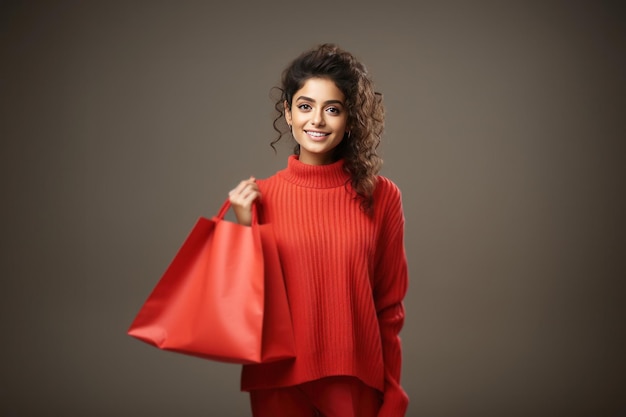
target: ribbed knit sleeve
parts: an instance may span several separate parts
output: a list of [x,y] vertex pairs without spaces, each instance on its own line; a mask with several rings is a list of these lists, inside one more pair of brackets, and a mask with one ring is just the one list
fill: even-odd
[[384,221],[377,252],[375,273],[374,298],[380,330],[383,352],[385,384],[383,402],[378,417],[400,417],[405,415],[408,404],[408,397],[400,384],[402,352],[399,335],[404,323],[405,314],[403,300],[407,290],[408,282],[408,271],[404,243],[404,217],[402,208],[400,192],[395,185],[385,178],[380,178],[378,186],[381,192],[377,192],[377,198],[387,200],[378,202],[384,208]]

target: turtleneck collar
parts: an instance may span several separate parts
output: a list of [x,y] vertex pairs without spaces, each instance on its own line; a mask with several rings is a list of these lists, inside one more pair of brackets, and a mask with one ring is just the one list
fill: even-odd
[[342,159],[334,163],[323,165],[311,165],[300,162],[297,155],[291,155],[288,159],[288,167],[279,173],[282,178],[296,185],[309,188],[333,188],[345,185],[349,180],[349,174],[344,169],[344,160]]

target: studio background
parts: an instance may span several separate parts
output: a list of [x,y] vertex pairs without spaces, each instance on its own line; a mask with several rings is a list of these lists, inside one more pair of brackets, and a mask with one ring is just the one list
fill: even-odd
[[385,163],[382,173],[396,182],[403,192],[410,277],[406,324],[401,334],[404,348],[403,384],[411,399],[408,416],[617,416],[626,414],[626,342],[624,334],[625,255],[624,192],[626,82],[624,12],[617,1],[408,1],[268,2],[135,1],[2,1],[0,11],[0,113],[2,212],[0,266],[0,416],[249,416],[248,395],[238,392],[240,367],[160,351],[127,336],[125,331],[199,215],[213,216],[235,183],[251,175],[264,178],[284,167],[292,145],[282,144],[276,155],[271,151],[273,107],[269,94],[284,67],[300,52],[322,42],[336,42],[365,62],[385,100],[388,117],[381,150]]

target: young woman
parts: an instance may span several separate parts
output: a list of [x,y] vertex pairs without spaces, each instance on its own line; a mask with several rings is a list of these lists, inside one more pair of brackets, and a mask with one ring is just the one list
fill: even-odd
[[292,316],[297,355],[295,359],[257,365],[245,365],[242,372],[242,389],[249,392],[254,417],[322,416],[331,417],[400,417],[405,415],[409,399],[400,385],[401,349],[399,334],[404,322],[403,300],[408,285],[407,266],[404,245],[404,220],[399,189],[388,179],[378,175],[382,162],[376,151],[383,128],[384,114],[381,95],[373,90],[372,82],[364,66],[351,54],[331,44],[323,44],[300,55],[283,71],[280,100],[275,104],[279,114],[273,125],[280,134],[272,146],[288,131],[297,143],[285,169],[264,180],[246,179],[228,194],[239,224],[251,224],[251,204],[258,203],[259,222],[272,224],[276,235]]

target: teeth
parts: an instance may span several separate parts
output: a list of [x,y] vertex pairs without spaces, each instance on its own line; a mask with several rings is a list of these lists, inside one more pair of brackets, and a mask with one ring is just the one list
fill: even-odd
[[312,136],[319,137],[326,136],[326,133],[318,132],[307,131],[308,134]]

